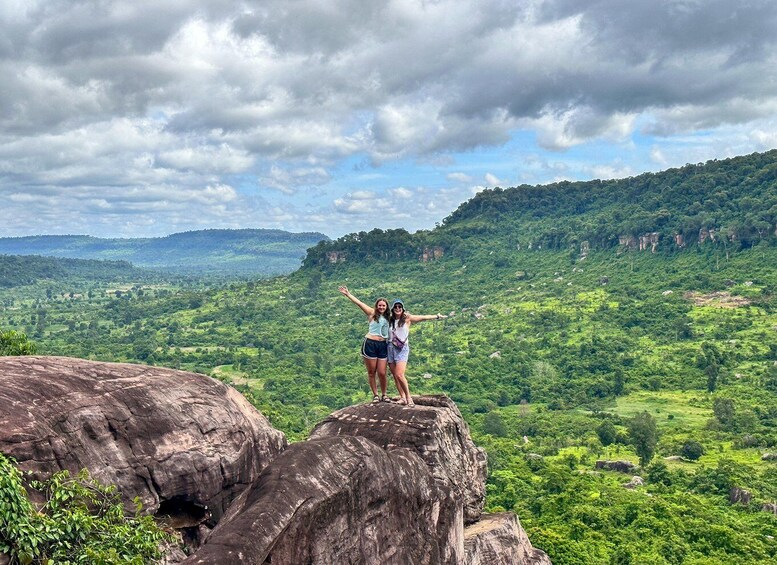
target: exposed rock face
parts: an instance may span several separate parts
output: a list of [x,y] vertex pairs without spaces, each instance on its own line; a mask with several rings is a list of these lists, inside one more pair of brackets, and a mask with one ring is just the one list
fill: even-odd
[[701,228],[699,232],[698,243],[700,244],[704,243],[708,239],[713,242],[717,241],[716,240],[716,230],[713,228]]
[[149,511],[174,516],[179,527],[192,526],[203,520],[217,521],[230,502],[256,478],[264,467],[286,447],[286,437],[277,430],[236,391],[206,376],[156,367],[98,362],[58,357],[0,357],[0,452],[15,458],[23,468],[42,478],[65,468],[73,473],[85,467],[101,482],[115,484],[128,501],[138,495]]
[[595,464],[595,468],[598,469],[610,470],[630,474],[637,469],[636,465],[629,461],[621,460],[617,461],[597,460]]
[[452,488],[455,494],[463,500],[465,521],[470,522],[476,521],[482,512],[485,496],[485,483],[487,468],[487,458],[484,450],[475,446],[470,437],[468,427],[453,401],[444,395],[414,396],[415,408],[386,403],[352,406],[335,412],[314,428],[310,436],[311,439],[341,435],[366,437],[384,449],[406,447],[419,454],[427,464],[434,477]]
[[444,256],[444,250],[441,246],[430,247],[425,247],[422,252],[420,259],[422,262],[426,262],[439,259]]
[[752,498],[752,494],[748,491],[739,487],[731,487],[729,494],[729,500],[731,504],[737,504],[735,503],[745,504],[745,505],[749,504]]
[[231,565],[273,563],[290,564],[376,563],[417,564],[460,563],[463,558],[463,528],[461,503],[448,488],[433,479],[425,464],[417,454],[405,449],[385,451],[364,437],[328,437],[294,444],[265,470],[254,485],[238,498],[202,548],[184,563],[188,564]]
[[622,486],[627,489],[635,489],[638,487],[644,486],[644,482],[642,478],[638,476],[633,476],[629,482],[623,484]]
[[345,262],[346,258],[344,252],[336,251],[329,251],[325,253],[328,262],[333,264]]
[[652,232],[650,233],[644,234],[639,237],[639,250],[642,251],[649,249],[653,253],[655,253],[659,242],[659,232]]
[[508,512],[495,514],[483,515],[480,521],[467,527],[464,532],[465,554],[464,565],[552,565],[549,557],[541,550],[533,548],[525,532],[521,526],[515,514]]

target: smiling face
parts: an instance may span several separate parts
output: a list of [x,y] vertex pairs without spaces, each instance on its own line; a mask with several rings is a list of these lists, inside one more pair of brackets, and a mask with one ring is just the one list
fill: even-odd
[[375,311],[380,314],[383,315],[388,311],[388,302],[384,299],[381,298],[376,301],[374,308]]

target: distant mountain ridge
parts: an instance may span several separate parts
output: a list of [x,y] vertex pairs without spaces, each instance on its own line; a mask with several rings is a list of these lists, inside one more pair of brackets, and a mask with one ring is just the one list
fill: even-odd
[[15,255],[35,255],[65,258],[127,261],[139,267],[183,273],[198,274],[221,273],[275,275],[288,273],[298,268],[308,248],[329,239],[326,235],[314,232],[294,233],[278,230],[256,229],[210,229],[177,233],[157,238],[101,238],[83,235],[46,235],[0,238],[0,254]]

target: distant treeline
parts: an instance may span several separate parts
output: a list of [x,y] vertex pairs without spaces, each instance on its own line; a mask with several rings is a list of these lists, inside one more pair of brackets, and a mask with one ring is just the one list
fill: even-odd
[[403,230],[376,230],[347,235],[335,241],[326,241],[309,250],[303,265],[309,266],[354,259],[403,257],[421,254],[439,246],[447,253],[458,254],[472,245],[468,240],[488,235],[513,248],[563,249],[578,246],[587,241],[590,247],[606,248],[619,246],[625,240],[656,232],[659,248],[690,246],[698,242],[700,238],[735,247],[750,247],[762,241],[774,240],[777,227],[777,149],[768,152],[698,164],[611,181],[563,182],[540,186],[523,185],[509,189],[496,188],[483,191],[461,205],[434,230],[410,234]]
[[69,277],[77,277],[94,281],[114,281],[142,279],[151,274],[136,268],[126,261],[106,261],[53,258],[49,257],[31,256],[0,255],[0,288],[10,288],[32,284],[43,279],[61,279]]

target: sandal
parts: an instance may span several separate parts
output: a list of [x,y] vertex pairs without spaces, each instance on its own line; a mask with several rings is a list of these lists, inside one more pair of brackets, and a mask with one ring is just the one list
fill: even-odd
[[401,405],[406,405],[408,404],[406,400],[407,399],[401,398],[399,402],[397,402]]
[[391,400],[388,396],[384,395],[382,395],[380,399],[381,402],[391,402]]
[[412,399],[407,403],[408,408],[409,407],[413,407],[416,406]]
[[373,395],[372,403],[377,403],[381,401],[380,397],[376,394],[377,395]]

